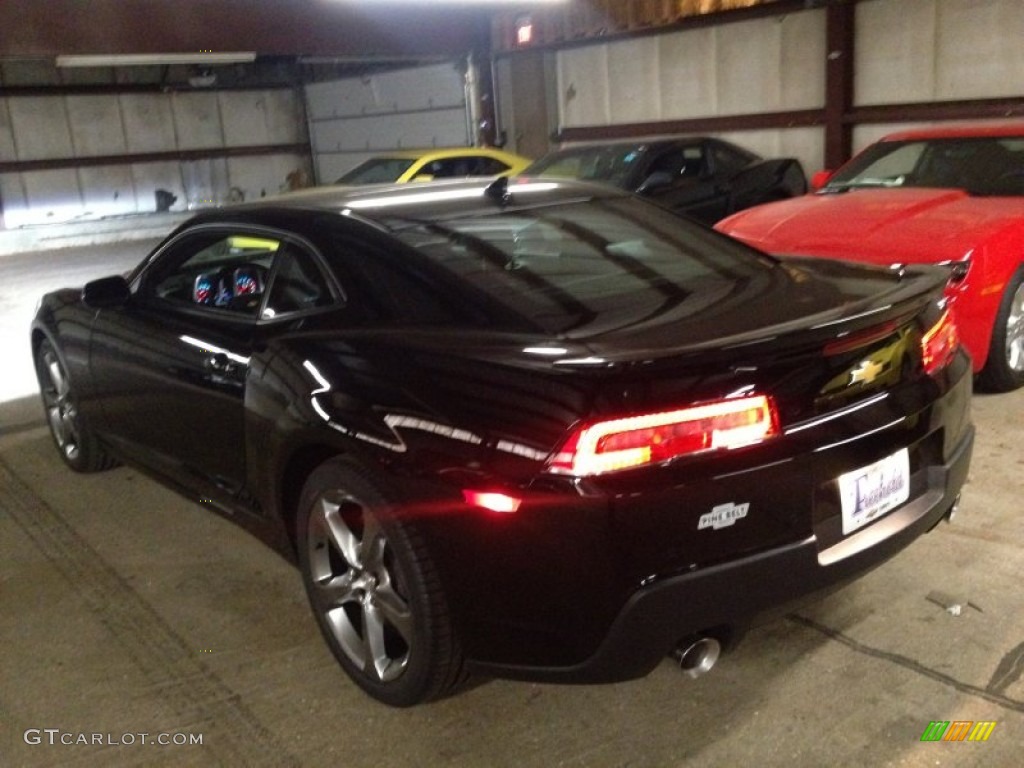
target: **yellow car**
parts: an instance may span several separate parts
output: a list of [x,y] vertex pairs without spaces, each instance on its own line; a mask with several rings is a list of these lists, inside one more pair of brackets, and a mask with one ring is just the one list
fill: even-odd
[[369,158],[336,180],[335,184],[399,183],[449,178],[504,176],[517,174],[532,162],[530,159],[496,149],[477,147],[459,147],[455,148],[395,151]]

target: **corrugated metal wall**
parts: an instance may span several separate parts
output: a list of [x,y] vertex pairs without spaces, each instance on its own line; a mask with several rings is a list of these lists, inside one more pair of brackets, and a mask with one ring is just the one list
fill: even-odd
[[[557,99],[559,128],[599,126],[822,108],[825,101],[825,9],[817,8],[784,15],[566,49],[557,53]],[[1024,13],[1020,0],[867,0],[856,5],[855,106],[1019,96],[1024,92]],[[821,128],[791,128],[718,134],[766,155],[797,156],[809,171],[822,167],[825,140]],[[895,129],[891,124],[859,126],[853,135],[856,149]]]
[[[866,105],[1008,97],[1020,97],[1024,92],[1024,4],[1019,0],[873,0],[858,4],[856,11],[857,50],[855,60],[856,74],[854,99],[857,106]],[[888,125],[859,125],[854,132],[855,147],[860,148],[900,126]]]
[[0,174],[0,193],[7,227],[156,210],[155,191],[163,188],[178,197],[174,210],[275,194],[287,186],[287,176],[296,171],[308,173],[308,158],[288,153],[257,156],[219,157],[186,161],[130,162],[131,155],[305,143],[303,109],[297,93],[289,88],[245,91],[142,93],[48,96],[19,96],[0,99],[0,161],[65,161],[112,156],[124,157],[123,161],[107,165],[43,169]]
[[371,76],[350,78],[308,85],[305,89],[316,178],[319,183],[329,183],[372,154],[395,149],[464,146],[472,143],[463,67],[454,62],[399,70]]

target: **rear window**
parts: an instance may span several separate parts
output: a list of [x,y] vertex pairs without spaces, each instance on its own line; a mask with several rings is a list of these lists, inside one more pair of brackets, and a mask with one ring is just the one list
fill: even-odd
[[398,158],[375,158],[364,162],[337,179],[335,183],[340,184],[365,184],[394,182],[413,165],[414,160]]
[[616,186],[624,186],[643,157],[643,151],[641,147],[623,146],[602,147],[596,146],[560,151],[540,159],[526,169],[523,175],[568,178],[606,182]]
[[481,215],[429,223],[407,222],[393,233],[456,281],[469,288],[467,294],[487,296],[488,302],[502,307],[502,314],[516,314],[551,334],[578,330],[596,333],[670,311],[686,317],[749,287],[750,282],[767,277],[776,262],[715,233],[648,204],[624,197]]

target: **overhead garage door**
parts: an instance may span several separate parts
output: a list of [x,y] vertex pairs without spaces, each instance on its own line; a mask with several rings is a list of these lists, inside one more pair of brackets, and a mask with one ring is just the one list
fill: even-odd
[[465,62],[459,61],[393,71],[386,73],[306,85],[306,99],[316,179],[318,183],[329,183],[367,157],[387,150],[432,147],[466,146],[471,143],[471,121],[465,81]]

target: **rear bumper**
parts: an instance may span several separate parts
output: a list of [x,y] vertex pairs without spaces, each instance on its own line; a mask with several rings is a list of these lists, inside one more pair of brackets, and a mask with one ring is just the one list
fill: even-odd
[[651,671],[682,639],[701,633],[738,628],[785,612],[841,586],[888,560],[948,515],[966,481],[974,441],[974,427],[968,427],[947,464],[928,467],[927,489],[911,502],[837,544],[823,549],[815,536],[731,562],[656,581],[640,588],[624,605],[597,650],[583,662],[571,666],[551,667],[481,663],[472,664],[477,671],[502,677],[566,683],[595,683],[612,682],[641,677]]

